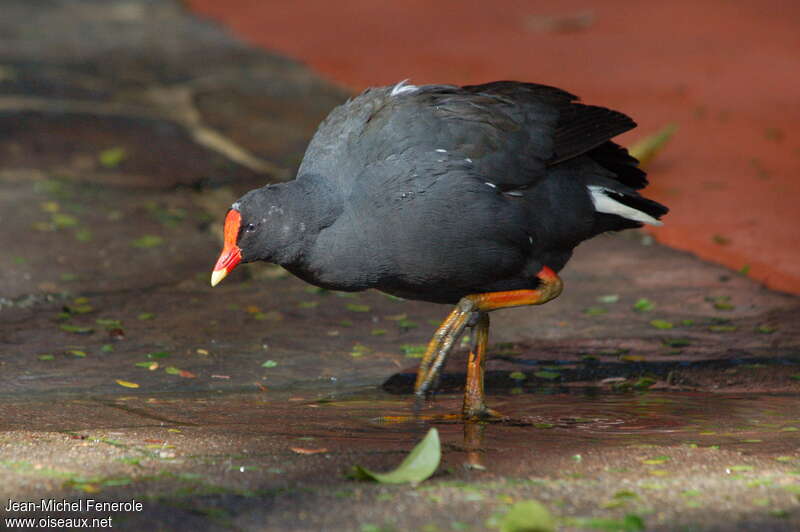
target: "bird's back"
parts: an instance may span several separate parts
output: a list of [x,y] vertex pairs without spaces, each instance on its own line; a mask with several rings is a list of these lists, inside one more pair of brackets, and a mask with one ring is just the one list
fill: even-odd
[[[335,110],[322,124],[307,150],[299,174],[330,180],[345,206],[340,220],[320,236],[320,259],[332,263],[316,268],[330,272],[334,263],[352,263],[347,270],[361,272],[357,288],[373,287],[420,299],[449,302],[472,291],[520,288],[542,264],[559,270],[579,242],[604,231],[635,227],[666,212],[665,208],[635,192],[646,185],[645,174],[637,168],[635,159],[608,139],[636,126],[630,118],[616,111],[576,103],[574,95],[549,86],[512,82],[497,82],[483,85],[460,87],[442,85],[418,87],[402,84],[367,91]],[[632,220],[630,210],[642,213],[645,218]],[[351,256],[337,258],[337,249]]]

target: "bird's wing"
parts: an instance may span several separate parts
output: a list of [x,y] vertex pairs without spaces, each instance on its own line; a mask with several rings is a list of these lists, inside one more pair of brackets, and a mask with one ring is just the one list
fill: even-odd
[[603,108],[576,103],[576,97],[559,89],[543,85],[506,81],[461,87],[446,85],[413,86],[404,84],[369,90],[334,110],[321,125],[308,148],[298,175],[312,173],[338,180],[342,190],[350,189],[354,181],[375,178],[379,181],[392,178],[426,180],[451,172],[471,174],[506,189],[531,186],[546,175],[547,168],[585,153],[603,144],[611,138],[634,127],[635,123],[622,113]]

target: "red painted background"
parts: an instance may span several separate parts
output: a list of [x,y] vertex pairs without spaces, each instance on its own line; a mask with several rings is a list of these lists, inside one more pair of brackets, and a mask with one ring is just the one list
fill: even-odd
[[795,0],[723,0],[652,2],[621,0],[506,1],[422,0],[342,0],[338,1],[184,0],[195,11],[223,22],[244,40],[303,61],[324,76],[353,89],[393,83],[408,77],[413,82],[475,83],[498,79],[515,79],[553,84],[580,95],[585,102],[617,108],[634,117],[641,127],[620,139],[626,144],[673,121],[680,127],[675,139],[649,168],[652,182],[648,194],[672,207],[664,227],[652,230],[657,240],[735,269],[749,268],[749,275],[776,289],[800,293],[800,136],[796,128],[800,121],[800,3]]

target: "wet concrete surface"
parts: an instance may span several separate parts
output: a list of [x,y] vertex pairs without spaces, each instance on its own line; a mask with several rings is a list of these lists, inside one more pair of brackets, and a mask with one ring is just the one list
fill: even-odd
[[[566,292],[542,308],[509,310],[494,315],[487,378],[490,405],[511,417],[507,424],[467,425],[441,417],[459,411],[466,351],[451,356],[439,393],[414,422],[410,384],[421,349],[448,307],[394,299],[379,293],[345,294],[320,291],[267,264],[241,267],[213,291],[207,282],[218,251],[221,217],[240,191],[289,176],[318,120],[346,95],[320,81],[300,65],[249,49],[169,2],[52,2],[45,12],[26,2],[11,2],[0,26],[0,124],[0,220],[6,230],[0,233],[0,402],[0,501],[51,498],[143,501],[144,511],[114,514],[114,527],[129,530],[493,530],[513,502],[530,499],[542,501],[567,529],[619,529],[626,513],[639,516],[648,530],[792,530],[800,526],[800,366],[800,299],[764,289],[748,278],[656,244],[639,232],[603,237],[581,246],[564,274]],[[440,428],[444,460],[436,476],[417,487],[368,484],[347,479],[343,473],[355,463],[383,471],[397,464],[431,425]],[[12,22],[32,19],[53,30],[31,38]]]

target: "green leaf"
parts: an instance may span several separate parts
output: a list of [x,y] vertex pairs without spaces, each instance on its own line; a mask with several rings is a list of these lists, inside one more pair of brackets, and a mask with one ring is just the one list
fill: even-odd
[[413,358],[422,358],[427,348],[428,347],[424,344],[415,345],[411,344],[404,344],[400,347],[406,357]]
[[671,338],[667,339],[662,339],[662,343],[667,346],[676,348],[685,347],[691,345],[691,341],[689,339],[679,338]]
[[756,332],[762,334],[771,334],[777,331],[777,327],[774,327],[766,325],[761,325],[756,328]]
[[180,374],[181,370],[176,367],[172,366],[169,366],[164,369],[167,374],[174,375]]
[[152,313],[147,312],[138,314],[137,319],[142,321],[151,320],[156,316]]
[[644,531],[646,527],[641,517],[634,514],[627,514],[623,519],[603,518],[576,518],[568,520],[568,524],[582,529],[586,529],[601,530],[611,532],[635,532]]
[[639,160],[639,165],[643,167],[653,160],[677,131],[678,127],[676,123],[669,123],[658,131],[645,137],[640,139],[628,148],[630,154],[634,157]]
[[600,303],[611,304],[618,302],[620,297],[618,294],[610,294],[606,295],[599,296],[595,299]]
[[556,519],[545,506],[537,501],[531,500],[519,502],[513,505],[503,519],[500,525],[501,532],[552,532],[556,530]]
[[63,213],[54,213],[51,218],[54,225],[59,228],[69,227],[73,227],[77,225],[78,221],[76,217]]
[[640,298],[634,303],[633,307],[635,311],[645,312],[653,310],[655,308],[655,304],[651,301],[645,298]]
[[91,334],[95,331],[90,327],[84,327],[66,324],[62,324],[58,327],[63,331],[77,334]]
[[526,378],[525,374],[519,371],[515,371],[511,373],[510,372],[509,376],[511,379],[518,380],[525,380]]
[[272,368],[277,366],[278,364],[276,361],[272,360],[267,360],[261,364],[261,367],[268,368]]
[[673,328],[673,324],[671,322],[664,320],[659,319],[655,319],[651,321],[650,320],[650,325],[658,329],[669,329]]
[[42,354],[38,356],[39,361],[40,360],[47,361],[53,360],[55,359],[54,355],[50,354]]
[[550,371],[539,371],[534,373],[534,376],[544,379],[549,380],[554,380],[560,378],[561,374],[556,372]]
[[115,168],[127,157],[127,153],[125,149],[121,147],[116,147],[104,150],[99,153],[98,158],[101,165],[106,168]]
[[393,484],[406,483],[418,484],[430,477],[437,470],[441,457],[441,446],[437,428],[431,428],[421,442],[417,444],[396,469],[387,473],[377,473],[357,465],[352,468],[351,477],[360,480],[373,480],[383,483]]
[[608,311],[606,308],[598,306],[593,306],[585,309],[583,310],[584,314],[591,316],[602,315],[607,313]]
[[170,356],[170,353],[163,351],[159,352],[148,353],[146,358],[153,360],[159,359],[166,358]]

